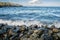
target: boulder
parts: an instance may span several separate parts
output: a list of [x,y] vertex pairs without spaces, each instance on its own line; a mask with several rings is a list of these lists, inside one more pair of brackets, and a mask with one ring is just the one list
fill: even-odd
[[60,32],[56,34],[58,35],[57,36],[60,38]]
[[21,25],[20,28],[21,31],[25,31],[26,27],[26,25]]
[[58,40],[58,36],[55,32],[53,35],[54,40]]
[[56,33],[60,31],[56,28],[52,28],[54,29],[52,30],[55,34]]

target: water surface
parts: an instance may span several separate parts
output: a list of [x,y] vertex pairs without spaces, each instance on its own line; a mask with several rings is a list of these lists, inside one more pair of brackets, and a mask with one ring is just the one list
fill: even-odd
[[44,22],[56,22],[56,21],[60,22],[60,7],[4,7],[0,8],[0,19],[9,20],[21,20],[28,21],[32,20]]

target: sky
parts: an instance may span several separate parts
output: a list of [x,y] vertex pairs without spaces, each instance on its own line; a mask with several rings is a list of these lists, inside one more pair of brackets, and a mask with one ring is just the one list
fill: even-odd
[[60,0],[0,0],[1,3],[2,1],[5,2],[13,2],[21,4],[25,6],[59,6],[60,8]]

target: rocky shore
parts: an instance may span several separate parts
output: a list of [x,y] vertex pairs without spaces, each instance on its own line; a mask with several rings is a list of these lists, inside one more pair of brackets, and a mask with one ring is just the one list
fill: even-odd
[[0,40],[60,40],[60,28],[57,28],[53,25],[52,24],[50,28],[46,25],[41,25],[41,27],[38,27],[38,25],[32,25],[28,26],[24,25],[19,25],[15,26],[6,24],[0,23]]
[[22,5],[20,4],[15,3],[11,2],[0,2],[0,7],[22,7]]

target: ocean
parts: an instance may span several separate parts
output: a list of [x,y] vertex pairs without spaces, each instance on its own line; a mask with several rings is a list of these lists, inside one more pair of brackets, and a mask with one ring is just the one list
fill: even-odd
[[38,7],[32,6],[34,7],[25,6],[23,7],[1,7],[0,10],[0,19],[5,20],[10,20],[15,21],[16,20],[25,21],[23,22],[28,21],[37,21],[40,22],[38,21],[45,23],[51,23],[56,22],[60,22],[60,7]]

